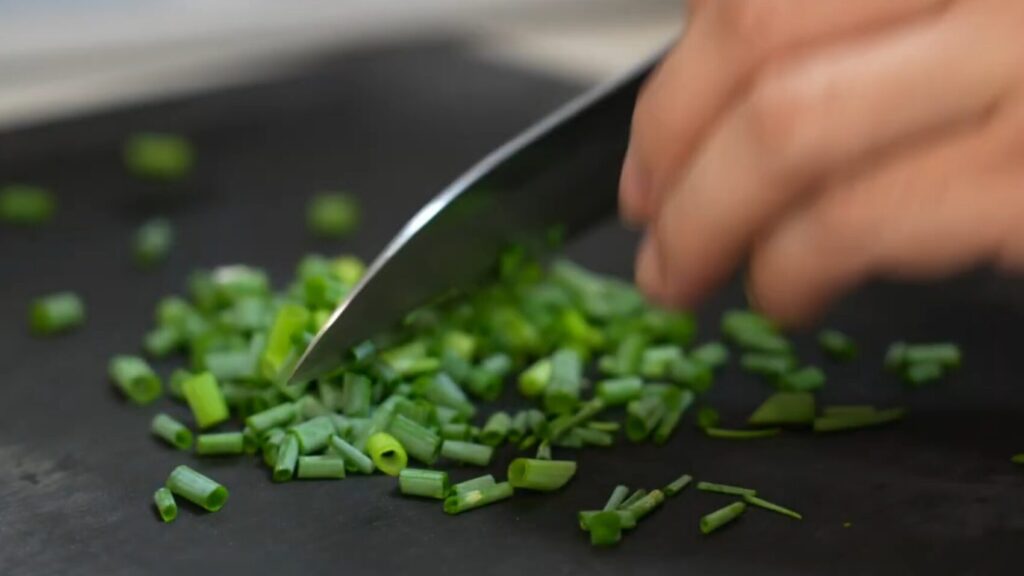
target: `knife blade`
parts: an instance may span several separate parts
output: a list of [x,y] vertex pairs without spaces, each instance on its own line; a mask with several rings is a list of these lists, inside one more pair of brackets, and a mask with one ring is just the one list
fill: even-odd
[[288,382],[306,382],[341,365],[349,348],[396,324],[407,312],[455,289],[467,288],[495,271],[500,252],[514,244],[538,249],[554,226],[568,239],[615,213],[619,170],[627,146],[633,106],[640,87],[658,59],[653,58],[622,77],[575,98],[484,158],[441,192],[412,217],[371,264],[362,279],[336,309],[302,355]]

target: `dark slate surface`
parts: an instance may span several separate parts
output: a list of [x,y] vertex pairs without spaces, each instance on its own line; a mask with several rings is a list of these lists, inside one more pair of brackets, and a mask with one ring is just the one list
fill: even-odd
[[[573,87],[519,71],[478,63],[444,43],[368,51],[310,65],[291,79],[0,135],[0,181],[24,180],[52,186],[62,206],[54,225],[33,230],[0,229],[0,574],[597,574],[1019,574],[1020,545],[1024,542],[1024,471],[1009,464],[1010,453],[1024,451],[1024,385],[1017,378],[1024,304],[1020,285],[981,274],[927,288],[877,286],[848,299],[828,320],[861,340],[864,361],[830,371],[826,400],[906,405],[912,410],[906,422],[892,428],[823,438],[800,434],[747,443],[706,440],[687,425],[669,446],[589,450],[580,455],[581,474],[566,491],[551,495],[522,494],[512,501],[456,518],[445,517],[436,503],[400,499],[388,478],[354,478],[341,482],[271,484],[264,469],[249,461],[198,461],[160,446],[146,431],[153,410],[125,405],[103,375],[110,354],[135,350],[157,297],[182,288],[188,269],[243,261],[268,268],[279,282],[306,251],[353,252],[369,258],[425,199],[479,156],[577,91]],[[697,531],[697,517],[726,502],[712,494],[685,493],[646,520],[615,550],[592,550],[575,524],[574,511],[600,506],[615,483],[654,487],[685,471],[710,480],[756,486],[767,497],[805,512],[803,523],[755,510],[724,532],[704,539]],[[198,144],[200,167],[189,184],[171,189],[138,184],[120,169],[117,144],[124,135],[147,128],[185,132]],[[885,345],[896,337],[958,340],[965,345],[967,364],[961,373],[933,389],[909,393],[879,368]],[[230,486],[231,498],[221,513],[208,515],[184,505],[177,523],[163,526],[151,511],[150,496],[172,466],[188,461]],[[304,200],[316,190],[339,187],[359,193],[366,209],[364,230],[353,240],[327,244],[307,238],[303,224]],[[90,321],[82,331],[49,341],[28,337],[23,316],[32,296],[59,289],[77,289],[88,302]],[[180,243],[165,267],[144,275],[129,265],[129,233],[145,216],[166,213],[178,224]],[[569,248],[584,264],[628,276],[634,237],[611,224]],[[730,367],[710,397],[729,423],[740,420],[765,394],[765,388]],[[701,311],[703,335],[712,337],[720,310],[741,300],[734,286]],[[807,337],[802,338],[805,355],[817,358]]]

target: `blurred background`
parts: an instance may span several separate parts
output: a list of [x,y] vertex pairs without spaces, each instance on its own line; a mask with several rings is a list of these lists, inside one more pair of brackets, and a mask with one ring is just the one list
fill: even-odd
[[289,73],[310,60],[363,46],[410,43],[425,37],[451,37],[463,40],[480,56],[563,76],[584,85],[610,77],[670,40],[682,26],[682,0],[287,0],[0,0],[0,128],[20,127],[63,116],[78,115],[130,103],[171,97]]

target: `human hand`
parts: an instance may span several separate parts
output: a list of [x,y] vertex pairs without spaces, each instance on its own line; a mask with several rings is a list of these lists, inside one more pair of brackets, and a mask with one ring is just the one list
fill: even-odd
[[1021,270],[1024,260],[1024,2],[1013,0],[707,0],[693,2],[688,30],[651,79],[638,100],[619,196],[623,217],[648,229],[637,259],[637,284],[653,299],[669,306],[691,306],[730,276],[749,257],[748,288],[758,308],[786,324],[804,323],[838,296],[868,278],[926,279],[940,277],[980,263]]

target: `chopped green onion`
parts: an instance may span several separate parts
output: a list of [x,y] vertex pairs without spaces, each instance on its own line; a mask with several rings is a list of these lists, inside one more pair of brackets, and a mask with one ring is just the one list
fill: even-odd
[[909,365],[922,364],[937,364],[944,368],[958,368],[962,360],[962,355],[958,346],[951,343],[937,343],[935,344],[922,344],[908,345],[905,350],[904,357],[904,362]]
[[621,429],[621,425],[619,422],[611,421],[591,421],[586,424],[587,428],[604,432],[611,433],[617,432]]
[[390,476],[396,476],[407,466],[408,456],[404,447],[394,436],[384,432],[378,432],[367,438],[366,449],[378,469]]
[[743,497],[748,496],[757,496],[756,490],[723,484],[701,481],[696,486],[698,490]]
[[572,430],[571,435],[581,441],[584,445],[608,447],[614,444],[614,436],[610,433],[586,427],[577,427]]
[[511,427],[511,418],[506,412],[500,411],[492,414],[488,419],[482,429],[480,436],[480,441],[489,446],[496,446],[502,443],[505,439]]
[[680,492],[684,489],[692,482],[693,478],[690,474],[684,474],[667,485],[663,491],[667,496],[673,496]]
[[746,503],[766,509],[798,520],[802,520],[802,515],[794,511],[776,504],[769,502],[755,496],[747,495],[743,497]]
[[721,332],[744,350],[772,353],[787,353],[791,348],[789,342],[778,333],[776,328],[770,321],[755,313],[748,311],[731,310],[722,315]]
[[172,397],[182,400],[184,399],[184,393],[182,387],[183,383],[194,375],[186,369],[177,368],[171,375],[168,381],[168,389]]
[[540,460],[552,460],[552,453],[550,440],[546,439],[541,441],[537,449],[535,457]]
[[608,361],[603,364],[603,369],[606,373],[621,376],[639,373],[644,351],[649,345],[649,339],[643,334],[632,333],[625,336],[619,344],[613,355],[607,357]]
[[472,437],[471,425],[463,422],[464,423],[449,423],[441,425],[440,434],[443,440],[469,441]]
[[569,482],[576,472],[577,466],[575,461],[530,459],[526,458],[517,458],[511,462],[508,468],[508,480],[514,488],[523,488],[542,491],[551,491],[559,489]]
[[141,405],[148,404],[157,399],[162,393],[162,385],[159,379],[147,362],[139,357],[122,355],[113,357],[109,362],[108,371],[111,378],[124,395],[133,402]]
[[626,510],[620,508],[612,511],[604,510],[594,510],[580,511],[577,516],[580,528],[585,531],[590,531],[590,520],[596,515],[602,512],[613,512],[619,516],[620,525],[622,529],[633,529],[636,525],[636,520],[632,513]]
[[665,407],[664,413],[653,433],[653,439],[656,444],[663,444],[669,439],[676,428],[684,413],[693,403],[695,396],[693,392],[688,390],[669,389],[671,390],[662,396]]
[[719,342],[709,342],[694,349],[689,354],[690,358],[696,361],[712,368],[717,368],[726,364],[730,356],[728,348],[723,344]]
[[897,421],[903,418],[905,410],[897,408],[867,412],[850,412],[817,417],[814,422],[814,431],[819,433],[849,430],[877,426]]
[[228,499],[229,493],[225,487],[206,476],[185,465],[179,465],[171,473],[167,479],[166,486],[173,494],[182,497],[212,513],[221,509]]
[[683,359],[683,351],[679,346],[673,345],[661,345],[648,348],[643,352],[639,371],[642,376],[647,379],[663,379],[669,376],[674,365]]
[[283,439],[277,450],[277,456],[274,466],[272,478],[276,482],[283,482],[290,481],[293,477],[299,454],[299,442],[294,434],[289,433]]
[[56,209],[56,203],[52,195],[45,189],[34,186],[19,184],[13,184],[0,188],[0,221],[21,225],[37,225],[50,221]]
[[507,439],[509,443],[518,443],[522,438],[526,436],[529,430],[528,410],[521,410],[512,415],[511,426],[508,433]]
[[1015,464],[1024,465],[1024,453],[1020,453],[1015,455],[1011,457],[1011,462]]
[[341,410],[346,416],[365,416],[369,414],[371,406],[372,386],[370,379],[362,375],[351,373],[347,373],[344,378],[340,400]]
[[857,355],[857,348],[852,339],[842,332],[835,330],[824,330],[818,333],[818,343],[824,353],[835,361],[848,361],[854,359]]
[[706,535],[737,519],[746,509],[746,502],[735,502],[720,509],[708,514],[700,519],[700,529],[702,533]]
[[77,294],[70,292],[59,292],[35,299],[31,305],[29,317],[29,325],[32,333],[37,335],[46,336],[61,333],[77,327],[84,323],[86,316],[84,304]]
[[475,408],[463,391],[447,373],[442,372],[434,375],[421,377],[414,384],[414,389],[427,400],[434,404],[455,409],[461,418],[471,418],[475,413]]
[[654,489],[628,506],[626,510],[632,514],[638,521],[662,504],[665,498],[665,494],[660,490]]
[[720,421],[720,416],[717,410],[709,406],[703,406],[698,412],[696,420],[698,428],[705,429],[716,427]]
[[778,378],[795,368],[796,364],[795,358],[788,354],[771,354],[755,352],[743,354],[740,359],[741,368],[745,371],[767,377],[772,378]]
[[909,364],[905,369],[903,375],[905,381],[912,385],[919,386],[923,384],[941,379],[944,373],[944,367],[937,363],[919,363],[915,364]]
[[608,406],[617,406],[625,404],[639,397],[643,388],[643,382],[641,378],[630,376],[600,381],[597,385],[596,392],[597,396]]
[[166,327],[158,327],[148,332],[144,339],[143,347],[147,354],[156,358],[163,358],[178,349],[182,342],[181,335],[178,330]]
[[504,353],[497,353],[487,357],[472,371],[466,384],[471,393],[485,400],[492,401],[496,400],[503,389],[505,377],[512,368],[512,359]]
[[778,387],[783,390],[792,391],[812,391],[817,390],[824,386],[826,381],[826,377],[823,371],[816,367],[808,366],[795,371],[788,372],[782,375],[778,382]]
[[624,485],[617,485],[613,490],[603,509],[605,511],[617,510],[619,507],[626,499],[629,494],[629,488]]
[[813,394],[806,392],[790,392],[782,391],[769,396],[754,412],[748,419],[748,425],[757,426],[806,425],[813,423],[815,416],[815,400]]
[[275,428],[267,432],[262,435],[262,454],[264,463],[272,469],[276,462],[278,450],[286,435],[285,431],[279,428]]
[[258,413],[251,415],[245,419],[245,425],[258,433],[263,433],[273,428],[281,427],[289,425],[296,417],[296,409],[294,403],[283,403]]
[[602,511],[595,514],[587,519],[587,528],[590,534],[590,541],[593,546],[609,546],[617,544],[621,540],[622,530],[622,526],[619,513],[616,511]]
[[404,468],[399,475],[399,488],[402,495],[416,496],[444,500],[449,492],[449,480],[447,472],[431,470]]
[[358,204],[355,198],[347,194],[337,193],[323,193],[312,197],[307,206],[307,225],[310,231],[317,236],[330,237],[341,237],[352,233],[358,225],[360,213]]
[[328,442],[333,434],[336,432],[333,420],[329,417],[325,415],[313,418],[292,426],[287,430],[295,436],[299,443],[299,448],[300,454],[306,455],[320,451],[327,447]]
[[310,313],[305,307],[297,304],[284,304],[279,308],[268,334],[266,344],[260,359],[260,369],[263,376],[272,381],[278,380],[285,371],[294,354],[293,336],[304,331],[310,320]]
[[123,151],[124,161],[129,171],[139,177],[155,180],[170,181],[183,179],[192,170],[194,159],[193,149],[186,139],[177,135],[157,133],[140,133],[131,137],[125,142]]
[[393,418],[386,430],[399,441],[405,449],[408,455],[426,464],[431,465],[435,462],[440,452],[442,441],[440,437],[430,430],[403,415],[398,415]]
[[705,392],[710,388],[714,380],[714,375],[712,367],[697,361],[691,358],[683,357],[672,364],[669,370],[669,374],[672,380],[691,390],[698,392]]
[[767,438],[779,435],[781,432],[781,428],[768,428],[751,430],[726,429],[714,427],[703,428],[706,435],[713,438],[737,440],[745,440]]
[[151,430],[156,436],[161,438],[179,450],[188,450],[192,447],[193,437],[191,432],[187,427],[170,416],[163,413],[159,413],[151,420]]
[[906,364],[906,353],[908,346],[906,342],[898,341],[891,344],[888,349],[885,356],[884,365],[886,369],[894,371],[902,369]]
[[226,432],[224,433],[202,434],[197,437],[196,450],[197,454],[210,456],[217,455],[236,455],[243,454],[245,450],[245,441],[243,432]]
[[336,435],[331,437],[329,442],[332,449],[344,459],[347,469],[359,472],[365,474],[371,474],[375,466],[374,461],[368,456],[340,437]]
[[582,361],[578,353],[571,349],[560,349],[551,356],[551,373],[550,380],[544,391],[544,406],[549,412],[564,413],[573,410],[579,402],[580,391],[582,384]]
[[458,514],[510,498],[514,492],[513,486],[508,482],[503,482],[467,491],[456,492],[444,500],[444,511],[449,514]]
[[830,405],[822,408],[822,416],[839,416],[853,414],[873,414],[877,412],[877,407],[870,405]]
[[469,492],[474,490],[478,490],[496,485],[496,481],[492,475],[489,474],[477,477],[456,484],[451,487],[451,493],[456,494]]
[[162,520],[166,523],[172,522],[177,517],[177,506],[172,493],[167,487],[162,487],[154,493],[153,499],[157,510]]
[[296,477],[300,479],[341,479],[345,478],[345,461],[341,458],[334,456],[301,456],[298,460]]
[[136,230],[134,241],[134,255],[136,263],[144,267],[150,267],[158,263],[166,258],[173,246],[174,240],[174,230],[169,221],[163,218],[155,218],[146,222]]
[[182,385],[184,395],[199,428],[204,429],[223,422],[228,419],[229,413],[227,405],[216,378],[210,372],[204,372],[185,381]]
[[627,406],[625,428],[627,438],[634,442],[642,441],[652,433],[666,411],[665,404],[660,396],[650,395],[631,401]]
[[549,436],[552,441],[555,441],[562,437],[568,431],[584,424],[602,411],[605,407],[604,401],[600,398],[594,398],[583,404],[573,415],[565,417],[561,417],[552,422],[549,426]]
[[444,440],[442,444],[440,453],[442,457],[462,463],[472,464],[478,466],[486,466],[490,463],[494,450],[493,446],[462,441],[448,440]]
[[627,510],[633,504],[645,496],[648,492],[644,489],[637,489],[617,507],[620,510]]

